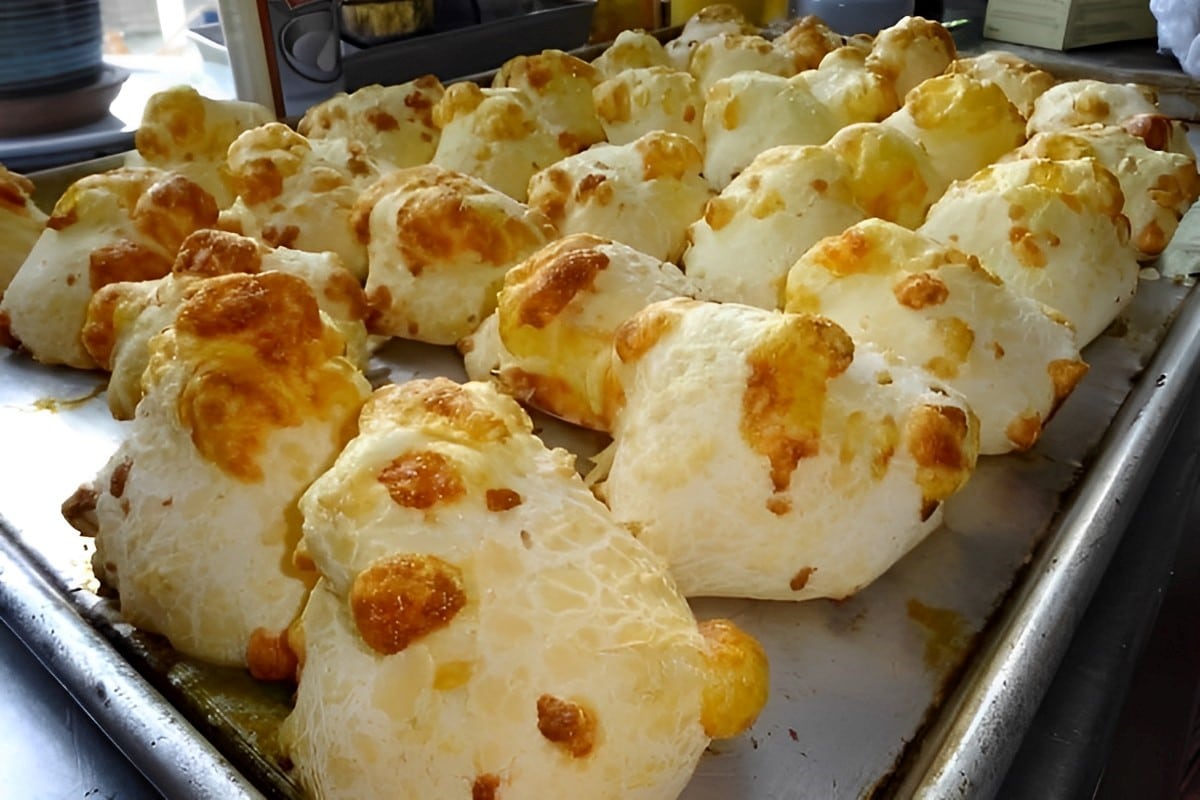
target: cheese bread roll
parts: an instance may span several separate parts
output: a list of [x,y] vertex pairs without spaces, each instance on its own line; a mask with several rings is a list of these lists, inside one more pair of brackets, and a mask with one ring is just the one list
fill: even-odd
[[935,162],[923,148],[896,128],[881,123],[858,123],[842,129],[825,145],[826,149],[840,157],[847,167],[847,180],[856,203],[867,215],[912,228],[922,223],[928,210],[943,194],[950,183],[936,167]]
[[1180,153],[1150,149],[1143,140],[1121,127],[1097,124],[1039,133],[1007,158],[1047,158],[1055,160],[1094,158],[1118,178],[1124,197],[1123,213],[1130,221],[1132,242],[1142,260],[1151,260],[1161,253],[1173,236],[1183,215],[1195,202],[1200,191],[1195,159]]
[[612,144],[626,144],[651,131],[661,130],[688,136],[703,153],[704,144],[703,119],[704,97],[695,78],[688,73],[660,66],[626,70],[599,83],[594,90],[593,99],[608,142]]
[[481,88],[470,81],[452,84],[434,110],[436,124],[442,129],[442,135],[432,163],[447,169],[472,175],[521,202],[526,201],[529,178],[539,170],[575,152],[573,148],[562,146],[557,134],[540,118],[532,100],[517,88]]
[[91,297],[81,341],[100,367],[111,372],[106,393],[109,408],[116,419],[132,419],[143,393],[142,376],[150,358],[150,339],[172,324],[183,302],[208,278],[234,273],[286,272],[306,281],[319,305],[346,340],[346,357],[361,368],[366,367],[367,357],[365,318],[368,305],[361,285],[333,253],[316,253],[268,247],[252,239],[227,232],[207,229],[195,232],[182,243],[170,274],[157,280],[108,284]]
[[334,251],[345,265],[361,282],[367,275],[366,249],[355,235],[350,218],[357,196],[380,175],[380,168],[361,143],[338,138],[310,140],[280,123],[272,123],[244,133],[229,147],[228,164],[238,197],[233,206],[221,213],[221,228],[258,239],[269,245],[315,252]]
[[192,231],[216,225],[219,210],[212,196],[199,185],[181,175],[150,168],[123,167],[110,172],[87,176],[72,184],[59,199],[45,227],[0,300],[0,327],[40,362],[89,369],[98,366],[80,339],[89,301],[95,292],[109,283],[155,279],[168,273],[180,244]]
[[350,93],[340,92],[308,109],[297,125],[298,132],[309,139],[339,138],[361,143],[370,157],[385,171],[428,163],[435,153],[440,132],[433,119],[433,108],[444,94],[444,87],[436,77],[428,75],[401,84],[385,86],[375,84],[361,87]]
[[838,325],[817,316],[787,314],[744,306],[676,299],[650,305],[621,326],[616,337],[617,377],[626,398],[616,417],[607,475],[597,489],[616,519],[665,559],[680,589],[686,596],[729,596],[794,600],[847,597],[874,580],[939,524],[941,503],[966,483],[977,459],[978,423],[966,402],[920,369],[894,361],[867,344],[855,344]]
[[0,298],[35,244],[46,224],[49,216],[33,202],[32,195],[35,188],[33,182],[24,176],[10,171],[0,163]]
[[941,23],[920,17],[909,16],[882,30],[874,37],[866,63],[868,67],[892,83],[897,96],[903,98],[914,88],[925,80],[942,74],[958,54],[952,35]]
[[1093,159],[1067,160],[1021,159],[986,167],[971,178],[954,184],[931,209],[920,232],[975,256],[1014,289],[1060,312],[1076,329],[1078,345],[1081,349],[1104,330],[1131,300],[1136,289],[1139,269],[1135,250],[1129,245],[1129,221],[1122,213],[1124,199],[1117,178]]
[[497,293],[506,271],[557,235],[547,217],[471,176],[427,164],[386,174],[360,197],[354,211],[354,227],[368,251],[370,264],[366,287],[371,309],[370,328],[373,333],[439,344],[453,344],[471,332],[495,309]]
[[963,395],[979,419],[980,452],[987,455],[1026,450],[1035,444],[1046,422],[1088,371],[1074,343],[1074,331],[1061,318],[1037,302],[1012,290],[980,265],[977,259],[899,226],[877,219],[868,219],[839,235],[822,240],[801,257],[788,274],[786,311],[823,315],[845,329],[856,342],[869,342],[923,368]]
[[1187,129],[1183,123],[1164,117],[1157,104],[1157,95],[1151,87],[1135,84],[1120,84],[1091,79],[1081,79],[1057,84],[1038,97],[1027,124],[1027,135],[1031,137],[1038,132],[1066,129],[1090,124],[1129,125],[1131,132],[1147,139],[1148,146],[1196,157],[1186,136]]
[[206,97],[190,86],[179,85],[153,94],[147,102],[134,139],[136,151],[126,158],[127,166],[150,166],[182,174],[205,189],[223,209],[234,201],[236,191],[230,183],[225,161],[229,145],[243,132],[275,120],[273,112],[260,104],[236,100],[219,100]]
[[565,154],[573,154],[604,140],[603,128],[595,110],[592,95],[602,76],[592,65],[563,51],[550,49],[537,54],[512,58],[501,66],[493,78],[492,88],[516,88],[531,99],[535,114],[554,135]]
[[881,121],[898,109],[901,103],[892,82],[867,67],[866,63],[868,52],[860,48],[848,45],[829,52],[817,68],[800,73],[794,79],[805,83],[814,97],[832,113],[839,128],[856,123]]
[[1053,75],[1037,67],[1026,60],[1006,51],[990,51],[976,56],[956,58],[947,69],[945,74],[962,74],[981,81],[989,81],[1000,87],[1008,99],[1023,117],[1028,119],[1032,112],[1037,98],[1057,83]]
[[703,216],[688,229],[690,244],[683,257],[684,269],[706,299],[727,302],[738,302],[770,309],[780,308],[787,271],[799,256],[820,239],[842,231],[866,216],[854,200],[848,167],[840,156],[821,146],[781,146],[762,153],[707,206]]
[[739,73],[718,82],[707,92],[703,120],[705,142],[704,175],[714,189],[721,191],[764,151],[782,145],[822,145],[838,130],[839,120],[812,92],[802,76],[788,78],[756,71]]
[[701,174],[702,155],[688,137],[662,131],[653,131],[626,145],[597,145],[587,151],[562,160],[534,175],[529,182],[529,205],[545,214],[562,234],[589,233],[619,241],[662,261],[677,261],[685,248],[687,227],[700,218],[712,193]]
[[626,30],[620,31],[610,45],[591,62],[601,79],[612,79],[627,70],[661,67],[670,68],[670,60],[662,43],[653,35],[643,30]]
[[998,85],[959,74],[947,74],[928,79],[908,93],[901,108],[882,123],[894,127],[920,144],[929,154],[940,172],[949,180],[965,179],[1025,142],[1025,121]]
[[[329,466],[355,429],[355,417],[371,389],[362,374],[340,355],[345,345],[334,328],[323,322],[311,290],[298,277],[272,272],[259,274],[232,274],[209,279],[183,302],[174,325],[153,339],[143,398],[126,439],[96,479],[91,499],[97,524],[94,569],[102,581],[119,591],[121,616],[134,626],[164,635],[179,652],[217,664],[248,667],[258,677],[287,678],[295,671],[283,643],[285,631],[298,615],[316,574],[293,563],[292,554],[301,534],[295,503],[312,480]],[[70,519],[79,516],[86,491],[67,510]]]
[[494,376],[509,393],[536,408],[585,427],[605,431],[611,430],[611,352],[615,328],[643,307],[658,300],[696,293],[694,285],[674,266],[622,244],[588,234],[568,235],[537,252],[506,275],[499,297],[496,334],[501,346],[483,344],[500,357]]
[[795,20],[783,33],[771,40],[773,48],[790,59],[792,63],[792,74],[817,68],[829,53],[844,46],[845,38],[830,28],[825,22],[815,15],[808,15]]
[[687,71],[696,50],[703,42],[725,33],[742,35],[757,34],[759,29],[748,21],[737,6],[726,3],[716,3],[706,6],[688,18],[684,23],[678,36],[666,43],[665,50],[672,66],[677,69]]
[[725,619],[697,623],[657,557],[616,524],[579,478],[566,451],[545,448],[516,402],[481,383],[460,385],[439,378],[380,388],[363,410],[360,434],[303,497],[304,547],[322,574],[302,617],[302,666],[294,708],[280,733],[301,784],[315,796],[329,798],[544,798],[549,787],[577,798],[673,799],[682,791],[710,739],[735,735],[751,724],[766,699],[768,662],[758,642]]
[[690,62],[688,70],[697,80],[702,92],[706,92],[718,81],[744,72],[756,72],[785,77],[796,74],[791,57],[776,50],[769,40],[756,34],[722,33],[699,44]]

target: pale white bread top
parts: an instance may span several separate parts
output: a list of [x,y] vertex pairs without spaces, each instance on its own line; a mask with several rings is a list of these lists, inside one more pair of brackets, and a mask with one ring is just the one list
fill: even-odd
[[1187,126],[1179,120],[1173,120],[1163,115],[1157,104],[1157,93],[1150,87],[1137,84],[1120,84],[1091,79],[1081,79],[1057,84],[1039,96],[1027,124],[1027,134],[1030,138],[1036,133],[1094,124],[1118,125],[1143,138],[1151,149],[1168,150],[1195,158],[1195,154],[1187,138]]
[[150,358],[150,339],[173,323],[182,304],[206,279],[236,272],[252,274],[275,270],[301,278],[310,288],[321,310],[345,339],[345,356],[362,369],[367,363],[365,318],[367,311],[366,297],[360,284],[333,253],[311,253],[283,248],[270,248],[250,238],[211,229],[203,229],[184,239],[170,274],[156,280],[114,283],[101,288],[91,299],[82,333],[83,344],[101,368],[111,372],[105,393],[110,411],[116,419],[131,419],[143,394],[142,377]]
[[805,82],[815,98],[833,113],[839,127],[861,122],[876,122],[884,119],[900,107],[900,99],[892,82],[866,66],[868,51],[858,47],[847,45],[830,52],[822,60],[816,69],[811,69],[798,74],[795,79]]
[[1025,142],[1025,120],[997,84],[981,81],[963,74],[947,74],[928,79],[908,93],[901,108],[882,123],[896,128],[917,142],[927,151],[940,172],[949,180],[965,179]]
[[830,28],[825,22],[815,15],[808,15],[797,19],[783,32],[771,40],[773,48],[791,60],[793,74],[817,68],[828,54],[844,46],[845,38]]
[[704,97],[695,78],[689,73],[661,66],[625,70],[599,83],[593,92],[593,100],[609,144],[626,144],[652,131],[661,130],[688,136],[704,152],[703,117]]
[[1046,422],[1088,371],[1075,345],[1073,328],[1039,303],[1014,291],[979,265],[978,259],[899,226],[877,219],[867,219],[838,236],[822,240],[797,261],[788,275],[786,311],[819,314],[842,326],[857,343],[868,342],[926,370],[964,396],[980,421],[980,454],[994,454],[1027,450],[1035,444]]
[[530,99],[537,116],[551,131],[566,154],[578,152],[604,139],[604,132],[594,107],[592,93],[602,76],[592,65],[563,51],[550,49],[536,54],[516,56],[500,66],[493,79],[492,88],[516,88]]
[[150,166],[182,174],[209,191],[222,209],[233,202],[237,190],[230,185],[225,167],[226,154],[230,145],[243,132],[275,120],[274,112],[258,103],[236,100],[222,100],[205,97],[191,86],[179,85],[153,93],[147,101],[135,137],[136,150],[126,157],[127,166]]
[[219,211],[211,194],[184,176],[151,168],[124,167],[104,173],[87,176],[72,184],[59,199],[48,221],[0,301],[0,319],[7,318],[8,333],[40,362],[89,369],[97,366],[80,339],[89,301],[95,291],[112,282],[156,279],[168,273],[181,242],[195,230],[215,225]]
[[1151,88],[1135,84],[1119,84],[1093,79],[1080,79],[1060,83],[1047,89],[1036,98],[1033,113],[1029,116],[1027,132],[1029,136],[1042,131],[1057,130],[1095,123],[1120,124],[1123,120],[1138,114],[1158,114],[1157,97]]
[[37,206],[31,197],[35,189],[33,182],[24,176],[10,171],[0,163],[0,299],[42,232],[49,216]]
[[998,85],[1020,114],[1027,119],[1031,115],[1037,98],[1057,82],[1053,75],[1010,52],[997,50],[985,52],[974,56],[957,58],[947,67],[946,74],[963,74],[978,80],[989,81]]
[[839,120],[812,92],[801,76],[789,78],[758,71],[745,71],[719,81],[708,91],[702,120],[705,139],[704,174],[710,185],[720,192],[761,153],[773,147],[785,145],[819,145],[824,143],[838,130]]
[[1122,213],[1123,197],[1117,178],[1092,158],[1061,161],[1021,159],[986,167],[970,179],[953,184],[943,197],[932,207],[920,232],[978,257],[982,264],[1016,290],[1060,312],[1075,328],[1080,349],[1101,333],[1131,300],[1137,286],[1139,268],[1135,250],[1129,245],[1129,223]]
[[452,344],[473,331],[496,306],[496,296],[507,270],[558,235],[545,216],[474,177],[432,165],[422,165],[386,174],[360,197],[354,212],[355,227],[367,244],[370,265],[365,288],[371,305],[370,332],[438,344]]
[[379,176],[381,169],[361,143],[339,138],[310,140],[280,123],[271,123],[242,134],[229,148],[228,165],[238,197],[233,206],[221,213],[221,228],[261,240],[269,245],[315,252],[334,251],[345,265],[361,282],[367,275],[366,246],[356,238],[351,222],[351,213],[359,194]]
[[687,69],[697,80],[703,92],[707,92],[717,81],[744,72],[752,71],[787,77],[796,74],[791,58],[776,50],[770,41],[756,34],[723,33],[699,43]]
[[615,401],[610,373],[612,342],[616,328],[643,307],[658,300],[697,293],[694,285],[677,267],[622,244],[588,234],[574,234],[548,245],[508,273],[499,297],[497,333],[500,341],[497,380],[510,393],[535,408],[586,427],[604,431],[612,429],[611,411]]
[[611,79],[628,70],[656,67],[670,67],[670,60],[662,43],[653,35],[643,30],[633,30],[627,29],[621,31],[612,42],[591,63],[602,79]]
[[364,408],[360,434],[303,497],[304,547],[323,575],[303,616],[303,665],[294,709],[280,733],[302,785],[316,797],[344,798],[493,796],[516,800],[546,797],[547,787],[566,787],[578,798],[672,799],[682,791],[711,736],[735,734],[751,721],[766,698],[766,662],[759,645],[729,622],[697,624],[658,559],[616,524],[575,473],[569,454],[546,449],[515,402],[482,383],[460,385],[440,379],[383,387]]
[[731,596],[791,600],[847,597],[874,580],[939,524],[941,502],[960,488],[972,472],[977,455],[978,423],[963,399],[918,368],[891,361],[868,344],[854,344],[840,326],[819,317],[786,314],[728,303],[670,300],[649,306],[622,326],[617,335],[618,375],[627,400],[618,413],[608,472],[597,488],[616,518],[665,559],[682,592],[688,596]]
[[949,31],[938,22],[918,17],[909,16],[882,30],[874,37],[866,63],[868,67],[891,82],[899,99],[905,97],[910,90],[929,78],[942,74],[957,55],[957,48]]
[[677,262],[685,247],[687,228],[703,214],[705,205],[713,193],[701,175],[702,155],[690,138],[666,131],[652,131],[625,145],[602,144],[564,159],[534,175],[529,182],[529,205],[547,216],[561,234],[588,233],[622,242],[659,260]]
[[1024,145],[1009,156],[1013,158],[1049,158],[1055,160],[1095,158],[1119,179],[1124,197],[1123,213],[1129,219],[1131,230],[1130,241],[1137,249],[1142,260],[1152,259],[1161,253],[1173,236],[1183,215],[1195,202],[1200,191],[1195,159],[1180,153],[1150,149],[1141,138],[1118,126],[1094,124],[1036,134]]
[[846,162],[827,148],[817,146],[783,146],[764,151],[706,207],[704,216],[689,228],[690,245],[683,257],[684,272],[697,284],[703,298],[723,302],[737,302],[770,309],[780,308],[787,270],[811,245],[826,236],[838,233],[866,217],[853,198]]
[[374,84],[361,87],[349,93],[341,92],[310,107],[297,124],[298,132],[310,139],[340,138],[362,143],[368,155],[385,169],[396,169],[428,163],[436,150],[440,132],[433,120],[433,108],[444,94],[444,87],[436,77],[427,75],[408,82],[386,86]]
[[880,218],[912,229],[920,225],[930,207],[943,193],[950,183],[937,168],[933,159],[920,145],[894,127],[881,123],[857,123],[841,129],[824,145],[826,149],[842,158],[847,168],[847,179],[854,200],[867,216]]
[[435,108],[435,120],[443,132],[432,163],[447,169],[472,175],[521,202],[526,201],[529,178],[539,170],[574,152],[560,145],[558,137],[541,118],[528,96],[516,88],[481,88],[472,82],[466,81],[448,86],[445,95]]
[[295,503],[309,483],[328,467],[353,432],[354,418],[371,389],[360,372],[340,355],[344,345],[339,334],[322,320],[311,292],[299,278],[272,272],[257,275],[235,274],[211,278],[185,301],[173,326],[152,340],[144,397],[126,439],[95,482],[98,528],[94,566],[98,577],[118,590],[122,617],[137,627],[164,635],[179,652],[217,664],[258,668],[260,657],[270,660],[283,633],[298,615],[315,575],[292,564],[292,552],[302,533]]
[[740,34],[758,34],[758,28],[748,22],[739,8],[729,3],[716,3],[704,7],[694,14],[684,23],[678,36],[666,43],[664,47],[672,67],[681,70],[688,71],[693,55],[700,44],[723,33]]

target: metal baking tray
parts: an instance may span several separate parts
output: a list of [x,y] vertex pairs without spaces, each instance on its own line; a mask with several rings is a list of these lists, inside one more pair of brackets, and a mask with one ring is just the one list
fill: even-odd
[[[750,731],[737,739],[713,743],[684,793],[686,800],[741,798],[988,797],[994,793],[1200,377],[1200,298],[1189,280],[1160,278],[1149,269],[1130,308],[1084,352],[1092,368],[1031,453],[983,458],[966,489],[947,504],[945,525],[870,587],[848,600],[795,603],[701,599],[693,603],[699,617],[729,616],[764,642],[772,665],[771,701]],[[176,655],[162,640],[122,624],[113,599],[102,596],[89,568],[90,544],[61,519],[59,504],[98,471],[119,442],[124,427],[107,414],[103,375],[38,365],[18,353],[3,352],[0,363],[0,619],[15,631],[164,795],[172,797],[299,797],[274,738],[290,700],[289,687],[256,683],[239,670],[213,668]],[[395,380],[440,374],[463,377],[454,351],[394,340],[379,353],[376,366]],[[1193,208],[1159,267],[1178,276],[1197,272],[1200,261],[1200,212]],[[604,445],[602,438],[538,417],[545,438],[587,456]]]

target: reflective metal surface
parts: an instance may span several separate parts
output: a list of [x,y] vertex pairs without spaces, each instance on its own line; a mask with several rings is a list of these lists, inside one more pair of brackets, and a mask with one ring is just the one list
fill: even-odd
[[[857,798],[875,794],[981,798],[994,791],[1169,436],[1200,368],[1200,295],[1175,281],[1146,279],[1122,320],[1086,350],[1091,371],[1031,453],[983,459],[967,488],[947,504],[945,524],[877,582],[847,601],[794,603],[700,600],[693,604],[699,617],[728,616],[762,640],[772,663],[772,697],[756,725],[744,736],[712,745],[683,796],[691,800],[794,797]],[[287,689],[254,683],[243,674],[190,662],[121,623],[112,600],[98,596],[88,563],[90,543],[72,531],[59,514],[59,504],[101,467],[125,430],[107,414],[101,375],[44,367],[7,351],[0,355],[0,517],[0,614],[155,784],[169,797],[294,796],[298,793],[274,743],[274,728],[289,708]],[[393,341],[380,353],[378,367],[398,381],[414,375],[463,374],[452,350]],[[587,457],[603,444],[599,437],[540,419],[545,438]]]

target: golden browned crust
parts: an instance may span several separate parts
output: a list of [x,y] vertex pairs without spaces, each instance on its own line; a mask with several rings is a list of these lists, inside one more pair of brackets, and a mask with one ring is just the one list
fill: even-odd
[[327,332],[310,288],[299,278],[275,271],[256,275],[234,274],[208,279],[182,302],[175,325],[176,346],[198,362],[194,373],[181,392],[177,404],[179,419],[192,433],[192,441],[202,455],[228,473],[248,482],[262,480],[264,473],[259,458],[273,429],[297,425],[310,416],[323,416],[328,409],[358,403],[351,386],[337,369],[325,371],[326,364],[344,345],[336,334]]
[[431,451],[416,451],[406,453],[392,460],[377,475],[377,480],[385,486],[394,503],[402,507],[423,510],[427,510],[441,503],[453,503],[466,495],[465,485],[455,463],[439,453]]
[[401,554],[377,560],[356,576],[350,591],[350,605],[356,628],[366,644],[378,653],[390,655],[403,651],[409,644],[449,624],[465,605],[467,600],[460,570],[452,564],[430,554]]
[[799,460],[815,455],[819,450],[828,381],[845,371],[853,359],[854,344],[844,330],[827,319],[805,315],[784,315],[781,324],[759,342],[746,358],[750,371],[743,397],[739,431],[751,449],[770,460],[772,485],[777,492],[786,491]]
[[704,657],[714,680],[709,680],[704,689],[700,722],[707,736],[717,739],[735,736],[749,728],[765,705],[769,690],[769,666],[766,654],[758,641],[727,619],[713,619],[699,623],[699,630],[705,641]]
[[296,678],[299,664],[297,656],[289,646],[287,628],[273,633],[261,627],[252,632],[246,648],[246,663],[251,676],[259,680],[268,681],[277,681],[292,680]]
[[549,694],[542,694],[537,701],[537,724],[539,731],[547,740],[560,747],[575,758],[585,757],[592,751],[596,743],[598,722],[593,712],[580,703],[562,699]]

